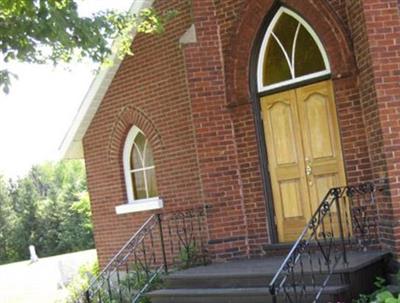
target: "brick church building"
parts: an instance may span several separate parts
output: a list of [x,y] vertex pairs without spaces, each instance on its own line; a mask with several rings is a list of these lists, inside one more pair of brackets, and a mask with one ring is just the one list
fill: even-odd
[[175,9],[178,13],[162,35],[135,35],[132,46],[135,55],[116,61],[113,66],[100,72],[92,84],[62,147],[64,158],[85,158],[92,207],[95,241],[101,264],[105,264],[152,213],[167,213],[198,206],[209,205],[206,222],[209,253],[215,261],[261,255],[266,249],[295,241],[329,188],[368,181],[387,185],[383,197],[377,201],[380,245],[400,254],[400,11],[398,0],[168,0],[144,1],[134,0],[132,11],[152,6],[160,10]]

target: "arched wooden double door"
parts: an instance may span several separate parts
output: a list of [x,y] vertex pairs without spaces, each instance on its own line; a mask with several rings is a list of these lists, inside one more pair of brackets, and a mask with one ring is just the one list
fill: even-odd
[[269,170],[274,200],[275,220],[277,227],[279,241],[285,242],[297,239],[300,233],[330,188],[345,184],[345,178],[338,125],[331,81],[329,80],[266,96],[261,98],[261,106],[269,164]]
[[332,85],[329,61],[322,43],[313,29],[302,17],[285,7],[280,7],[267,28],[260,48],[257,69],[257,85],[264,131],[266,148],[268,155],[268,167],[273,198],[275,220],[279,242],[286,242],[296,240],[330,188],[346,185],[339,129],[337,120],[336,109]]
[[257,70],[257,82],[268,162],[268,167],[273,198],[274,217],[279,241],[286,242],[296,240],[330,188],[345,185],[345,177],[339,130],[332,84],[329,60],[322,43],[313,29],[301,16],[285,7],[280,7],[267,28],[259,51]]

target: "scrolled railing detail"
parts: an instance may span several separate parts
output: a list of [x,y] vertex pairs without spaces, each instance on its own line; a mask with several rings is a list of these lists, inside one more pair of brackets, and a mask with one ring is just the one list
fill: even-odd
[[73,302],[78,303],[109,303],[113,302],[123,303],[128,302],[137,303],[142,302],[143,296],[160,278],[163,273],[167,274],[172,270],[194,265],[207,263],[207,258],[205,222],[206,207],[179,211],[172,214],[153,214],[126,243],[97,276],[91,281],[89,287]]
[[[359,185],[334,188],[330,189],[311,218],[279,268],[269,285],[270,293],[273,298],[273,302],[318,302],[325,287],[338,265],[348,266],[348,250],[358,250],[365,251],[371,246],[379,244],[378,237],[376,198],[376,187],[371,183],[364,183]],[[308,273],[307,279],[305,273]]]

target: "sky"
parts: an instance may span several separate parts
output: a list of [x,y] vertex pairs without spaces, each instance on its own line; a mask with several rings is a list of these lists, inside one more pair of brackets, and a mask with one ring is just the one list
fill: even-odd
[[[0,174],[6,177],[15,179],[24,176],[33,165],[42,163],[46,161],[56,161],[60,159],[59,147],[85,95],[94,76],[95,65],[86,62],[67,66],[62,66],[55,68],[53,66],[26,64],[18,63],[11,66],[13,72],[17,74],[19,79],[13,81],[10,93],[6,95],[0,92]],[[88,14],[92,12],[112,8],[124,10],[129,8],[132,0],[86,0],[79,4],[81,14]]]

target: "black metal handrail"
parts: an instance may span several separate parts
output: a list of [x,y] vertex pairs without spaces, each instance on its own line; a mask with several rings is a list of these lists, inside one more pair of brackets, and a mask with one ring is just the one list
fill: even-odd
[[117,302],[121,303],[130,302],[135,303],[141,300],[145,292],[151,288],[157,281],[162,273],[168,274],[169,270],[189,267],[195,265],[207,263],[206,235],[204,230],[205,224],[206,207],[192,209],[179,211],[172,214],[155,214],[148,218],[135,234],[131,237],[103,269],[98,276],[91,280],[88,288],[73,302],[78,303],[106,303]]
[[273,298],[273,302],[318,302],[331,277],[338,265],[348,266],[348,250],[353,249],[365,251],[370,246],[379,243],[376,219],[377,213],[375,198],[376,189],[372,183],[365,183],[359,185],[334,188],[330,189],[284,260],[269,285],[270,293]]

